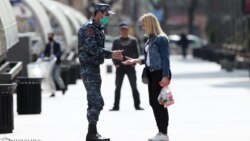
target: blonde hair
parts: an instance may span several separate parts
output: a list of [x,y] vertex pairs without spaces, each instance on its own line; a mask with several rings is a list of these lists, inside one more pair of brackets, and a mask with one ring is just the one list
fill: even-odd
[[154,14],[150,13],[145,13],[147,14],[142,15],[139,20],[142,25],[144,26],[146,31],[145,31],[147,35],[154,34],[158,35],[161,34],[166,35],[163,31],[158,20],[157,19]]

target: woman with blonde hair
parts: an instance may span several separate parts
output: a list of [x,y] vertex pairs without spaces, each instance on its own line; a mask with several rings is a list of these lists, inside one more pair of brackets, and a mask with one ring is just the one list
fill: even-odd
[[140,64],[145,64],[147,74],[148,78],[148,83],[149,101],[152,108],[155,119],[159,132],[153,137],[148,140],[151,141],[169,141],[167,132],[168,124],[169,119],[168,110],[158,103],[158,97],[162,87],[169,85],[171,78],[170,64],[169,57],[169,45],[167,35],[163,32],[158,20],[152,13],[146,13],[140,17],[140,23],[144,32],[148,38],[147,42],[145,44],[145,51],[144,49],[145,58],[141,59],[127,58],[127,60],[122,63],[129,65],[137,63]]

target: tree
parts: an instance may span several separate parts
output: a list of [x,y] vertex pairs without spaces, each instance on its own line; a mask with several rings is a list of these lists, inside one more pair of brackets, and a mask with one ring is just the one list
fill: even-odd
[[188,25],[189,33],[192,34],[194,33],[194,19],[195,11],[197,7],[198,2],[196,1],[198,0],[190,0],[190,3],[188,11],[189,24]]

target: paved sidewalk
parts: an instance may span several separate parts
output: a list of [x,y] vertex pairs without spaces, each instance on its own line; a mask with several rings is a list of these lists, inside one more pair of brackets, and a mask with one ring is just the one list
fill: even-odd
[[[241,70],[236,70],[229,73],[222,70],[218,64],[190,58],[184,60],[179,56],[171,56],[171,63],[173,74],[173,80],[171,86],[176,103],[169,108],[170,120],[170,124],[169,131],[170,141],[250,141],[250,114],[249,110],[250,106],[250,79],[247,71]],[[49,94],[43,94],[42,104],[42,113],[38,115],[14,115],[15,120],[13,133],[9,134],[0,134],[0,139],[7,138],[14,140],[27,140],[35,139],[43,141],[85,141],[85,137],[87,130],[86,107],[87,107],[86,98],[86,93],[81,80],[78,80],[76,85],[70,85],[68,90],[64,96],[58,91],[55,98],[49,98]],[[114,71],[111,75],[106,73],[106,64],[112,64],[110,59],[106,61],[102,68],[102,75],[103,80],[102,91],[105,102],[105,107],[101,114],[98,126],[100,133],[105,136],[110,137],[112,141],[145,141],[157,133],[157,130],[151,108],[148,103],[148,99],[147,86],[141,83],[140,75],[143,67],[137,65],[138,84],[141,100],[141,106],[146,109],[143,111],[136,111],[133,106],[133,101],[130,86],[126,77],[123,83],[121,98],[120,111],[116,112],[110,112],[109,109],[113,106],[114,94]],[[16,101],[16,95],[13,99]],[[15,112],[16,110],[16,102],[15,103]]]

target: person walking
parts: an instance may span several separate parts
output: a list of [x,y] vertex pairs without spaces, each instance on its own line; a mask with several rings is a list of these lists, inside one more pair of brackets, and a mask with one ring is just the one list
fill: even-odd
[[158,97],[162,87],[169,85],[171,78],[170,64],[169,55],[169,43],[167,35],[163,32],[158,20],[152,13],[146,13],[140,17],[140,22],[143,30],[148,37],[148,39],[145,45],[145,59],[138,59],[127,57],[125,57],[129,60],[122,62],[127,65],[132,65],[136,63],[145,64],[147,72],[149,83],[148,82],[149,101],[152,108],[155,119],[158,129],[158,133],[153,137],[148,140],[151,141],[168,141],[168,129],[167,131],[169,119],[168,109],[164,107],[158,103]]
[[180,34],[180,39],[178,43],[181,47],[183,59],[186,59],[187,52],[189,44],[189,42],[186,34],[184,32]]
[[[54,57],[56,57],[56,63],[53,68],[52,72],[52,76],[54,81],[59,86],[60,90],[62,90],[63,95],[64,94],[66,90],[64,82],[61,77],[61,65],[60,67],[61,61],[61,55],[62,53],[60,44],[55,41],[54,38],[54,33],[49,33],[48,36],[49,43],[47,43],[45,48],[44,55],[44,56],[49,58]],[[55,97],[55,93],[54,92],[49,96],[51,97]]]
[[79,29],[78,36],[79,43],[78,45],[79,55],[80,65],[81,63],[80,70],[80,75],[82,79],[84,85],[87,92],[87,99],[88,103],[87,114],[88,124],[89,122],[88,128],[88,132],[86,137],[86,141],[109,141],[110,139],[101,136],[97,131],[97,124],[101,110],[102,110],[104,105],[104,101],[101,92],[101,83],[102,81],[100,73],[100,64],[104,63],[104,58],[109,58],[118,59],[122,60],[123,56],[122,55],[122,50],[115,50],[111,52],[104,49],[105,36],[103,30],[103,26],[109,22],[109,15],[115,13],[111,9],[111,5],[105,4],[100,3],[95,5],[94,16],[85,24]]
[[[116,88],[115,90],[115,94],[114,107],[109,111],[118,111],[119,109],[120,97],[121,93],[121,89],[123,81],[125,75],[127,75],[129,80],[132,91],[134,102],[134,106],[136,110],[144,110],[144,109],[140,107],[140,100],[139,93],[137,88],[136,79],[137,79],[136,76],[135,65],[130,65],[130,66],[122,64],[121,61],[113,59],[113,62],[116,68],[116,75],[115,84]],[[126,56],[133,58],[138,58],[139,56],[139,52],[138,43],[136,38],[129,35],[128,32],[128,25],[126,22],[122,22],[119,26],[120,32],[120,36],[119,36],[115,39],[113,43],[112,50],[124,50],[124,51],[123,55]]]

